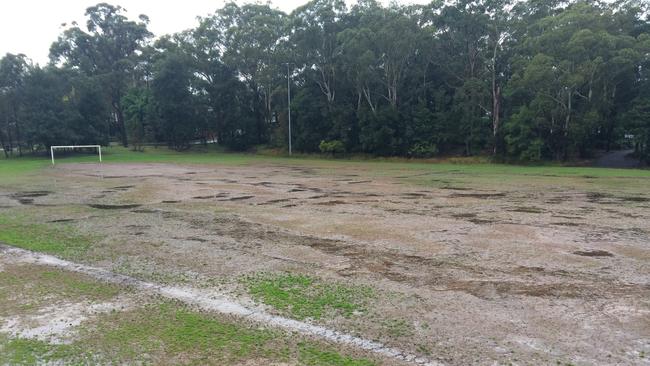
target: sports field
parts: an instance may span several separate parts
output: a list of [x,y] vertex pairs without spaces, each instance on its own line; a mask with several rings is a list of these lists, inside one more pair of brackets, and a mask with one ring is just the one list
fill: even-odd
[[175,364],[301,365],[650,364],[650,171],[545,166],[529,167],[503,165],[333,160],[200,152],[178,153],[152,148],[141,154],[113,147],[105,151],[102,165],[92,156],[61,158],[53,168],[47,157],[0,160],[0,322],[0,364]]

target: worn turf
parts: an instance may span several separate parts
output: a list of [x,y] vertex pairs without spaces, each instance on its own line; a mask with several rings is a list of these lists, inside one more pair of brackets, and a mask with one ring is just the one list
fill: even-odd
[[336,283],[329,283],[306,275],[285,273],[279,274],[267,274],[264,273],[246,277],[242,281],[247,287],[251,295],[257,300],[297,319],[303,319],[307,318],[318,319],[325,315],[331,316],[342,315],[347,317],[364,312],[364,304],[374,296],[372,288],[365,286],[353,286]]

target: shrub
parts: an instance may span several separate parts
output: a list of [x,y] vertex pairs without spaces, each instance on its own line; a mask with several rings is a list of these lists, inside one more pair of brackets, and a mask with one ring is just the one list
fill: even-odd
[[344,153],[345,151],[344,143],[339,140],[335,140],[329,141],[322,140],[319,145],[319,148],[322,153],[330,154],[333,156],[337,154],[338,153]]
[[432,143],[424,143],[420,142],[415,144],[410,148],[408,152],[409,156],[417,158],[428,158],[432,157],[438,153],[438,149],[436,144]]

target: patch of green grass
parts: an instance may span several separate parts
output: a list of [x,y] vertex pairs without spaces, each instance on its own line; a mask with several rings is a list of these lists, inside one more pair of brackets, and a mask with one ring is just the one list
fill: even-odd
[[[590,167],[571,167],[549,164],[538,166],[515,165],[490,163],[482,160],[451,159],[441,162],[392,158],[378,158],[364,159],[354,158],[342,160],[338,159],[327,159],[309,155],[292,157],[241,153],[228,153],[217,147],[211,146],[207,148],[197,147],[189,151],[179,152],[162,147],[157,148],[147,147],[144,152],[135,152],[129,149],[117,146],[102,148],[104,163],[175,163],[198,164],[219,164],[236,165],[260,163],[303,165],[326,169],[335,169],[339,167],[360,167],[381,172],[393,172],[401,170],[412,171],[422,171],[446,175],[496,175],[500,176],[509,175],[552,177],[574,177],[588,180],[607,177],[630,178],[650,177],[650,170],[594,168]],[[50,165],[49,155],[8,158],[0,157],[0,177],[5,178],[35,171]],[[97,155],[87,155],[74,154],[65,156],[60,156],[55,160],[59,163],[78,162],[97,162]]]
[[155,303],[135,310],[105,314],[90,324],[83,324],[75,341],[68,345],[55,345],[32,339],[12,339],[0,333],[0,364],[29,365],[46,363],[63,364],[130,364],[207,365],[243,364],[250,360],[257,364],[298,361],[303,365],[342,366],[368,366],[377,365],[373,360],[343,355],[329,346],[313,342],[296,342],[286,333],[274,330],[254,328],[231,322],[220,320],[212,316],[191,310],[174,302]]
[[252,328],[239,324],[222,321],[212,316],[194,311],[172,302],[166,302],[161,304],[153,304],[131,312],[111,314],[103,318],[98,325],[88,329],[91,335],[84,338],[93,340],[84,346],[93,349],[103,355],[109,355],[110,362],[127,363],[204,364],[236,364],[248,360],[287,361],[291,359],[299,359],[305,365],[358,366],[375,365],[371,360],[345,356],[322,345],[314,343],[302,343],[295,345],[284,332],[266,329]]
[[0,364],[5,365],[34,365],[57,361],[70,361],[73,359],[80,359],[80,351],[69,345],[54,345],[42,341],[30,339],[11,339],[4,335],[0,334]]
[[194,279],[182,272],[173,272],[170,268],[164,269],[162,265],[158,265],[154,263],[142,261],[135,261],[126,259],[128,260],[121,260],[118,264],[113,266],[112,271],[118,273],[150,282],[154,282],[160,284],[188,284]]
[[417,352],[426,356],[431,356],[432,352],[429,344],[417,344],[416,346],[416,350]]
[[57,255],[68,258],[74,257],[85,252],[89,247],[93,239],[87,236],[76,233],[70,225],[54,225],[38,223],[34,222],[32,218],[27,216],[16,215],[0,214],[0,241],[10,245],[34,251]]
[[284,273],[285,274],[262,274],[246,277],[242,280],[253,298],[280,311],[298,319],[312,318],[319,319],[325,316],[331,317],[338,315],[348,317],[358,312],[365,312],[364,306],[370,298],[374,297],[374,293],[371,288],[363,286],[351,286],[335,283],[328,283],[305,275]]
[[[273,165],[306,167],[321,175],[337,175],[344,169],[362,172],[364,178],[391,178],[407,184],[436,188],[531,191],[564,190],[602,191],[635,196],[649,194],[647,180],[650,176],[650,169],[617,169],[563,166],[551,163],[535,166],[514,165],[490,163],[481,159],[450,159],[433,161],[392,158],[373,158],[325,159],[317,156],[297,154],[293,157],[244,153],[228,153],[213,145],[206,147],[193,147],[190,151],[178,152],[163,147],[157,148],[147,147],[145,152],[137,152],[118,146],[107,147],[102,150],[105,163],[158,163],[224,165]],[[12,189],[39,181],[38,174],[51,166],[48,157],[44,155],[7,159],[0,157],[0,185]],[[71,154],[57,158],[58,164],[73,163],[97,162],[97,155]]]
[[93,346],[111,355],[111,361],[125,362],[139,360],[141,355],[159,355],[170,360],[175,357],[181,360],[186,357],[191,359],[193,364],[209,360],[213,363],[217,360],[232,362],[254,355],[265,358],[273,355],[273,350],[265,347],[268,342],[274,339],[274,334],[270,331],[250,329],[219,321],[201,313],[194,312],[170,303],[147,306],[137,311],[126,314],[114,314],[104,319],[95,330],[102,335]]
[[52,304],[58,301],[69,301],[88,300],[92,301],[109,299],[124,291],[117,286],[99,282],[85,275],[45,266],[33,265],[7,265],[0,273],[0,315],[15,315],[19,313],[29,312],[36,308]]
[[[72,344],[58,345],[32,339],[12,338],[0,332],[0,365],[69,364],[176,364],[209,365],[240,364],[252,361],[256,364],[271,362],[289,362],[297,360],[306,365],[345,366],[364,366],[375,365],[370,359],[351,357],[340,353],[330,346],[315,342],[297,343],[297,339],[284,331],[260,328],[196,311],[178,303],[169,301],[160,303],[152,303],[128,311],[115,311],[97,315],[76,328],[76,335]],[[38,309],[63,301],[68,302],[105,300],[113,297],[126,290],[116,285],[105,284],[84,275],[37,265],[6,265],[0,273],[0,317],[11,316],[30,316],[38,313]]]
[[357,359],[339,354],[335,351],[319,349],[313,345],[304,343],[299,343],[299,360],[303,365],[314,366],[320,365],[327,366],[371,366],[376,364],[368,359]]
[[14,178],[24,174],[34,172],[48,165],[47,159],[35,157],[25,157],[23,158],[8,159],[4,158],[0,158],[0,176],[2,180]]
[[106,299],[117,295],[121,291],[117,286],[96,281],[90,278],[85,277],[62,270],[50,270],[42,272],[37,280],[40,286],[47,286],[51,288],[57,286],[64,288],[64,292],[72,296],[82,296],[97,299]]
[[[205,147],[196,147],[190,150],[180,152],[163,147],[148,147],[142,152],[133,150],[119,146],[102,147],[102,157],[103,163],[174,163],[197,164],[244,164],[257,161],[278,160],[287,160],[282,158],[264,156],[246,153],[224,153],[223,149],[213,146]],[[55,164],[72,163],[98,163],[98,158],[96,154],[74,154],[55,156]],[[9,159],[5,161],[46,161],[45,167],[50,163],[49,157],[28,157]]]
[[391,338],[409,337],[414,334],[414,328],[412,324],[406,320],[402,319],[389,319],[382,321],[381,324]]

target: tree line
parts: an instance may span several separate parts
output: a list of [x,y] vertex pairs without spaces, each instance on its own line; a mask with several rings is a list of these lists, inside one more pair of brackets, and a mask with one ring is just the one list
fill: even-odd
[[[138,148],[146,143],[164,143],[177,150],[187,149],[193,141],[214,141],[232,150],[244,150],[260,145],[282,148],[287,146],[288,106],[291,110],[293,147],[297,151],[429,157],[443,154],[472,155],[483,154],[524,161],[588,158],[596,151],[632,146],[640,157],[650,160],[650,10],[644,0],[592,1],[534,0],[470,0],[438,1],[418,6],[382,5],[374,0],[362,0],[349,8],[342,0],[313,0],[288,14],[263,4],[227,4],[212,15],[199,19],[196,28],[155,39],[148,29],[149,19],[144,15],[130,20],[122,7],[101,3],[86,9],[86,25],[69,24],[50,48],[50,63],[44,67],[34,66],[25,55],[6,54],[0,61],[0,142],[6,155],[45,148],[53,144],[107,143],[115,141]],[[287,99],[287,86],[291,87],[291,103]]]

